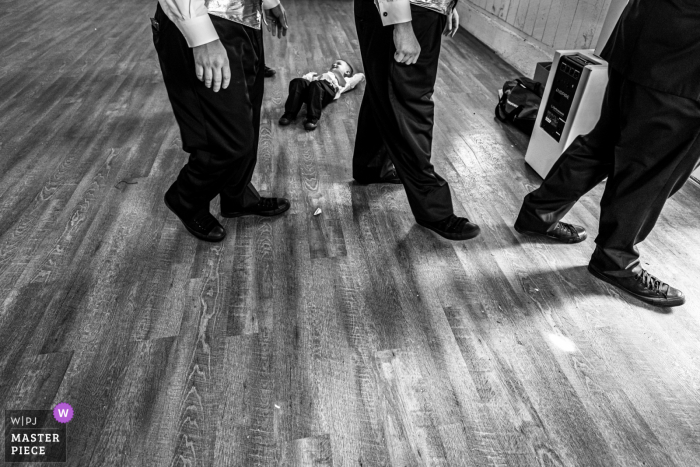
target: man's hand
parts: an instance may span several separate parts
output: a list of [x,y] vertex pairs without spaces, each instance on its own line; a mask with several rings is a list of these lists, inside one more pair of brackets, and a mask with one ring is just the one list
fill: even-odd
[[412,23],[410,22],[394,24],[393,37],[396,50],[394,57],[397,62],[409,65],[415,64],[419,57],[421,49],[420,45],[416,37],[412,27]]
[[453,9],[451,13],[448,16],[446,25],[443,34],[445,36],[454,37],[459,29],[459,14],[456,9]]
[[267,24],[266,26],[268,31],[274,36],[281,38],[282,36],[286,36],[288,27],[287,21],[286,12],[281,3],[273,8],[264,10]]
[[199,80],[204,82],[205,86],[217,92],[221,89],[226,89],[230,83],[231,75],[227,53],[221,42],[218,40],[211,42],[193,48],[196,75]]

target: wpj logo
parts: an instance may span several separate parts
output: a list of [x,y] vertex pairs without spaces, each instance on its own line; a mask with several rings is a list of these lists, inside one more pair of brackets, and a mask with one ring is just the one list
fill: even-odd
[[73,409],[68,404],[62,403],[55,407],[53,411],[49,410],[5,410],[5,462],[65,462],[67,458],[66,425],[73,417]]

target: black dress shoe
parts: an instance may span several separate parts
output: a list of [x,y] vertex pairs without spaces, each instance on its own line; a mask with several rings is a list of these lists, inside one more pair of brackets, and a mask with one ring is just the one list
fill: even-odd
[[554,229],[548,232],[542,233],[528,230],[521,227],[516,223],[514,227],[516,231],[522,234],[542,236],[550,238],[563,243],[567,243],[572,244],[581,242],[587,239],[587,233],[584,227],[562,222],[558,222]]
[[284,198],[269,198],[261,197],[258,203],[255,205],[245,209],[234,210],[226,209],[222,206],[221,215],[226,218],[233,218],[251,215],[256,215],[266,217],[282,214],[290,208],[290,201]]
[[465,240],[473,238],[479,235],[480,229],[478,225],[471,223],[468,219],[456,216],[453,214],[445,219],[435,222],[429,222],[416,219],[418,224],[431,230],[443,237],[452,240]]
[[286,126],[290,124],[296,117],[291,115],[292,114],[284,113],[280,118],[278,123],[282,126]]
[[401,180],[398,176],[395,170],[393,170],[383,176],[380,177],[380,181],[379,183],[402,184]]
[[164,200],[166,205],[181,221],[187,230],[193,235],[199,239],[210,242],[221,242],[226,236],[226,230],[208,210],[203,210],[193,215],[187,215],[181,214],[174,208],[175,204],[168,201],[168,193],[165,194]]
[[358,183],[363,185],[378,184],[386,184],[384,183],[393,184],[402,184],[402,182],[394,170],[388,174],[384,176],[370,179],[355,179]]
[[634,276],[628,276],[620,277],[607,274],[593,264],[589,264],[588,269],[591,274],[600,279],[624,291],[642,301],[656,306],[667,307],[679,306],[685,304],[685,296],[681,291],[672,287],[668,284],[661,281],[644,270]]
[[305,120],[304,124],[304,128],[308,131],[313,131],[317,128],[318,124],[318,119],[314,118],[309,118]]
[[269,77],[273,77],[276,73],[277,72],[273,69],[267,66],[265,66],[264,71],[264,77],[269,78]]

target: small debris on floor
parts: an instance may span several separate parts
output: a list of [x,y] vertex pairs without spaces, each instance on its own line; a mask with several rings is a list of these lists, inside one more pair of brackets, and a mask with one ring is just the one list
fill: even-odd
[[321,214],[322,212],[321,208],[317,208],[313,214],[315,216],[317,216]]

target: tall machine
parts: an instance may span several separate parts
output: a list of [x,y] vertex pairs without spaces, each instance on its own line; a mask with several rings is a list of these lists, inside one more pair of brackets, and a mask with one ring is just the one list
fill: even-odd
[[[609,38],[628,0],[611,0],[607,14],[597,41],[596,50],[564,50],[556,52],[548,78],[532,137],[525,158],[526,162],[533,167],[538,174],[544,178],[561,154],[578,135],[587,133],[593,128],[599,117],[607,81],[607,63],[598,56]],[[700,168],[696,175],[700,177]]]
[[595,55],[593,49],[584,50],[561,50],[556,52],[547,81],[529,145],[524,159],[543,179],[562,153],[578,135],[588,133],[598,121],[608,78],[607,62]]

